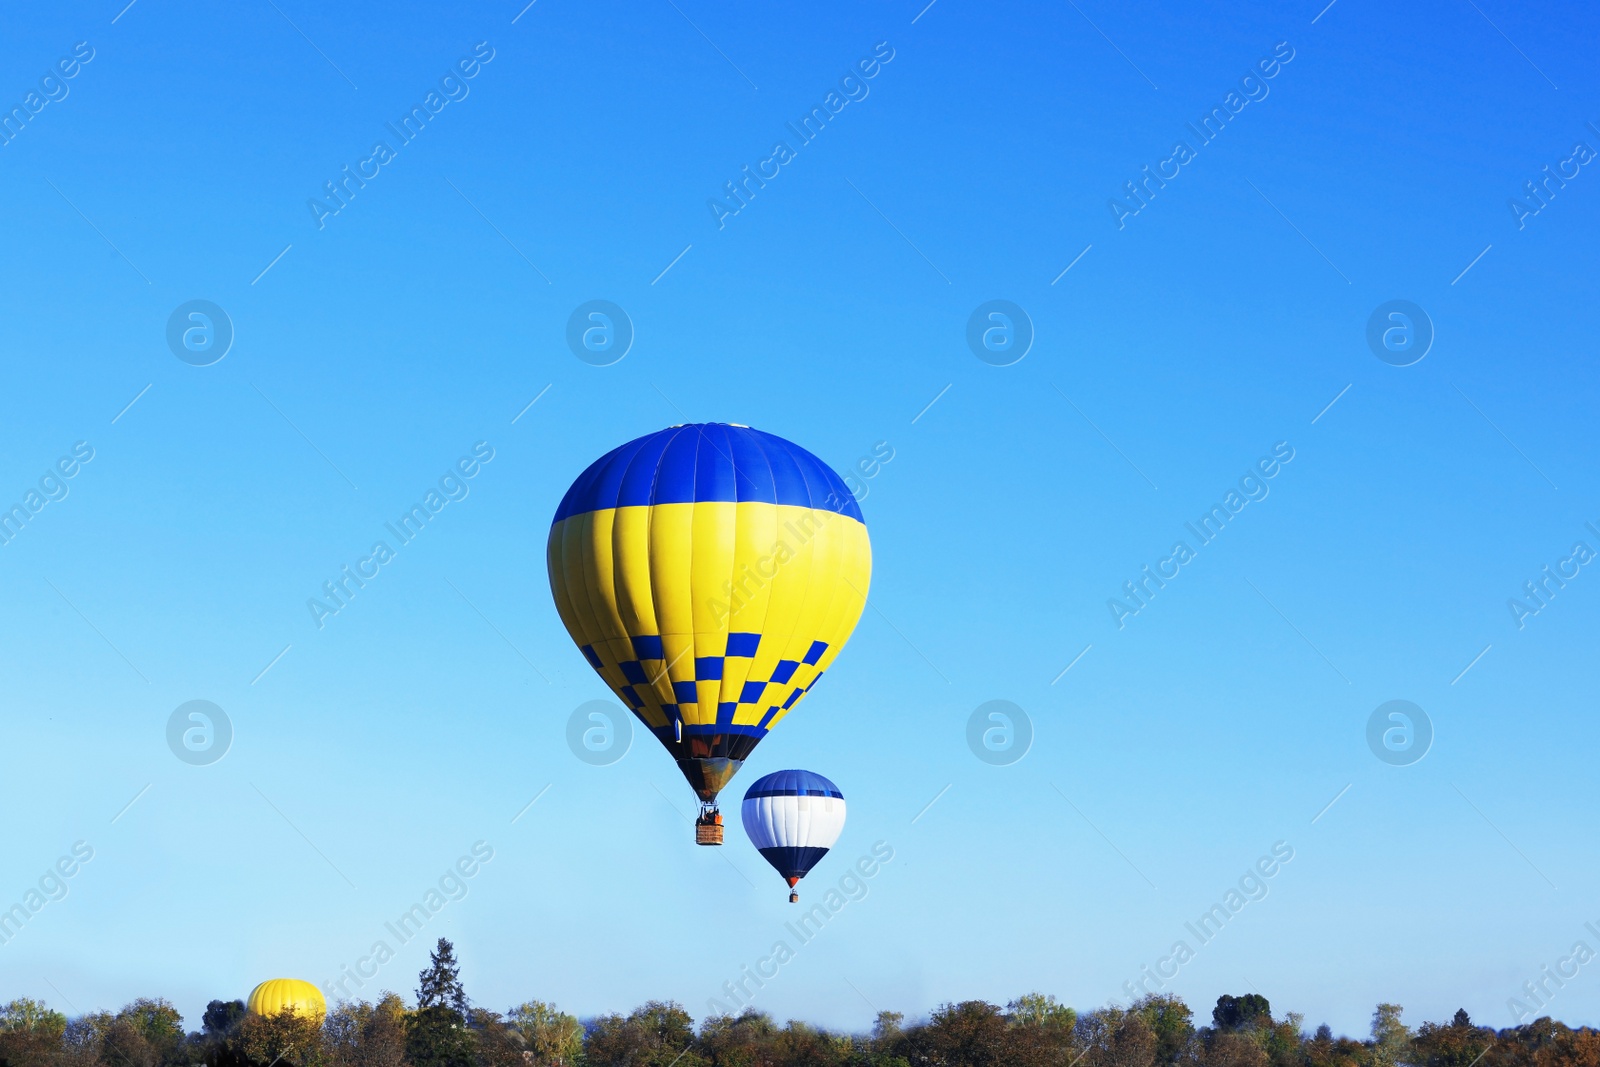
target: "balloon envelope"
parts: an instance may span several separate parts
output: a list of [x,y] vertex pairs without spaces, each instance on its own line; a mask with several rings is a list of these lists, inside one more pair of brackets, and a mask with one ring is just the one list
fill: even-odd
[[250,993],[246,1009],[253,1014],[270,1017],[292,1008],[298,1015],[321,1021],[327,1012],[325,998],[315,985],[302,980],[286,978],[275,978],[261,983]]
[[672,755],[703,803],[711,803],[751,751],[819,680],[852,632],[864,606],[872,569],[870,544],[859,506],[839,476],[813,454],[781,438],[744,426],[690,423],[640,437],[599,458],[574,482],[557,509],[548,539],[547,562],[555,604],[566,628],[592,667]]
[[805,770],[782,770],[765,776],[755,782],[746,793],[740,812],[747,835],[764,857],[793,888],[836,842],[844,826],[847,809],[842,794],[835,784],[821,775]]

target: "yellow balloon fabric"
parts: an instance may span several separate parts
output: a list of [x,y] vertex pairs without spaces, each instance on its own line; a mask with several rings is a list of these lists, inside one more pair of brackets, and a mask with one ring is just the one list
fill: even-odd
[[667,748],[703,802],[711,802],[759,741],[796,705],[829,667],[861,617],[871,577],[871,545],[858,505],[838,475],[810,453],[776,436],[741,426],[699,424],[669,428],[621,446],[589,467],[563,498],[550,531],[547,553],[552,590],[560,617],[592,667]]
[[251,993],[247,1002],[247,1009],[250,1013],[265,1016],[272,1016],[292,1008],[299,1016],[312,1018],[320,1023],[326,1014],[326,1000],[316,986],[303,980],[284,978],[277,978],[260,983]]

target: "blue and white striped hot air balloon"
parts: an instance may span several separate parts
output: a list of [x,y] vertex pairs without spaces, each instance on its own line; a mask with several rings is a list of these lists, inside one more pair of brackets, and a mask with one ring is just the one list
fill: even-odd
[[[744,797],[741,813],[746,833],[762,855],[787,882],[792,889],[835,844],[845,824],[846,806],[841,792],[832,781],[812,771],[795,769],[772,772],[754,783]],[[790,903],[798,901],[798,894],[791,891]]]

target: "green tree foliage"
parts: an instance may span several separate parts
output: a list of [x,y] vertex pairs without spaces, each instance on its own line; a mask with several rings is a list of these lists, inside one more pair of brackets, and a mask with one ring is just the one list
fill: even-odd
[[1005,1013],[1008,1024],[1018,1027],[1038,1027],[1060,1031],[1070,1031],[1076,1026],[1077,1012],[1070,1007],[1059,1003],[1053,995],[1031,992],[1008,1002]]
[[245,1015],[239,1001],[211,1001],[196,1033],[185,1034],[181,1017],[167,1000],[140,998],[115,1013],[100,1011],[69,1018],[38,1001],[19,999],[0,1007],[0,1067],[1600,1067],[1600,1030],[1570,1028],[1547,1017],[1501,1031],[1475,1025],[1464,1010],[1447,1022],[1405,1026],[1399,1005],[1378,1004],[1366,1040],[1336,1037],[1325,1024],[1307,1035],[1297,1013],[1275,1020],[1265,999],[1256,994],[1220,998],[1210,1026],[1195,1029],[1192,1011],[1179,997],[1165,994],[1080,1013],[1043,993],[1027,993],[1000,1007],[979,999],[943,1005],[923,1021],[908,1021],[899,1013],[879,1012],[869,1034],[844,1035],[792,1020],[780,1025],[758,1009],[696,1021],[674,1001],[651,1001],[626,1014],[612,1013],[583,1023],[548,1002],[526,1001],[502,1015],[468,1006],[452,947],[444,940],[421,977],[415,1009],[390,992],[374,1003],[342,1002],[321,1022],[289,1012],[266,1019]]
[[64,1015],[48,1008],[44,1003],[25,998],[20,998],[0,1007],[0,1067],[48,1067],[64,1060],[63,1039],[69,1021]]
[[1587,1028],[1574,1030],[1546,1016],[1513,1029],[1499,1031],[1495,1045],[1485,1054],[1481,1067],[1594,1067],[1600,1063],[1600,1031]]
[[420,973],[417,994],[418,1008],[407,1017],[405,1056],[411,1067],[475,1067],[478,1051],[478,1033],[468,1025],[468,1001],[459,977],[459,970],[451,941],[441,937],[431,955],[430,966]]
[[519,1029],[510,1024],[497,1013],[481,1009],[473,1009],[469,1021],[475,1040],[475,1061],[478,1067],[526,1067],[526,1047]]
[[573,1067],[582,1061],[584,1029],[577,1018],[562,1012],[553,1005],[536,1000],[526,1002],[512,1009],[507,1015],[507,1023],[518,1030],[533,1067]]
[[626,1016],[611,1014],[592,1021],[585,1044],[585,1055],[591,1067],[671,1067],[675,1062],[682,1067],[701,1067],[709,1062],[691,1049],[695,1040],[692,1017],[676,1002],[649,1001]]
[[1240,997],[1225,995],[1219,997],[1212,1014],[1214,1028],[1220,1032],[1230,1032],[1254,1028],[1258,1023],[1270,1025],[1271,1019],[1270,1005],[1266,998],[1258,994],[1247,994]]
[[1411,1061],[1419,1067],[1471,1067],[1496,1043],[1496,1035],[1492,1029],[1475,1027],[1464,1010],[1458,1010],[1449,1026],[1424,1021],[1412,1042]]
[[208,1003],[202,1019],[203,1034],[225,1037],[231,1035],[246,1015],[246,1007],[243,1001],[237,1000],[227,1001],[213,1000]]
[[50,1038],[59,1039],[65,1031],[68,1021],[65,1015],[49,1008],[44,1003],[26,998],[18,998],[0,1008],[0,1031],[11,1033],[25,1032],[39,1034]]
[[697,1045],[701,1053],[713,1067],[752,1067],[763,1063],[767,1051],[773,1044],[778,1028],[767,1014],[748,1008],[738,1017],[723,1015],[706,1018],[700,1027]]
[[1138,1012],[1114,1007],[1108,1007],[1084,1014],[1079,1021],[1076,1033],[1079,1041],[1083,1067],[1148,1067],[1155,1063],[1156,1035],[1150,1026]]
[[291,1009],[269,1016],[249,1015],[239,1025],[229,1047],[251,1067],[325,1067],[327,1057],[321,1026],[315,1018],[302,1015]]
[[1130,1012],[1139,1016],[1150,1029],[1155,1038],[1154,1063],[1160,1065],[1174,1064],[1189,1051],[1195,1038],[1192,1010],[1179,997],[1169,994],[1148,994],[1130,1006]]
[[1270,1067],[1270,1060],[1258,1041],[1248,1032],[1219,1030],[1209,1035],[1202,1045],[1199,1057],[1200,1067]]
[[1399,1004],[1381,1003],[1376,1006],[1371,1025],[1371,1047],[1368,1061],[1372,1067],[1393,1067],[1408,1063],[1412,1036],[1410,1029],[1401,1021],[1402,1008]]
[[1302,1053],[1307,1067],[1359,1067],[1366,1052],[1365,1046],[1361,1042],[1345,1037],[1334,1038],[1329,1027],[1325,1024],[1319,1026],[1312,1039],[1302,1043]]
[[405,1056],[407,1011],[401,998],[392,992],[384,992],[376,1004],[361,1002],[341,1004],[329,1013],[323,1028],[324,1041],[328,1050],[330,1067],[407,1067]]
[[459,977],[459,965],[455,959],[453,945],[448,939],[441,937],[430,957],[430,966],[420,973],[417,997],[419,1011],[437,1007],[448,1007],[464,1019],[468,1014],[469,1003]]
[[900,1043],[910,1053],[906,1058],[913,1063],[970,1065],[974,1067],[998,1067],[1007,1063],[1005,1055],[1008,1044],[1008,1024],[1002,1011],[998,1006],[982,1001],[967,1001],[943,1006],[933,1012],[928,1025],[907,1032]]
[[468,1026],[462,1014],[447,1006],[432,1006],[408,1014],[404,1049],[406,1061],[413,1067],[474,1067],[476,1060],[476,1034]]

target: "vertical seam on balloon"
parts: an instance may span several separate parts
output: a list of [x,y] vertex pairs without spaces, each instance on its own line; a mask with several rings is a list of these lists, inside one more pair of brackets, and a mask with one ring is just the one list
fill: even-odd
[[[563,521],[557,552],[562,584],[574,622],[580,635],[586,639],[584,643],[591,643],[594,638],[588,627],[589,619],[580,607],[572,589],[568,585],[568,573],[567,538],[575,525],[570,518]],[[589,616],[593,616],[593,604],[590,595],[587,569],[579,558],[578,567],[581,588],[577,592],[583,595]],[[587,517],[578,517],[578,529]],[[605,682],[603,674],[600,679]]]
[[[648,561],[654,544],[655,522],[659,483],[666,458],[676,440],[684,431],[685,427],[680,427],[671,433],[656,459],[649,492],[644,537],[646,564],[644,570],[648,596],[657,636],[662,636],[662,617],[657,598],[657,584],[654,580],[654,572]],[[655,697],[657,705],[663,709],[670,703],[660,690],[660,676],[647,686]],[[671,689],[670,670],[663,670],[669,693]],[[662,714],[669,726],[672,719]],[[664,666],[668,660],[663,659]]]
[[[633,467],[644,449],[642,444],[628,458],[617,481],[613,511],[615,517],[611,532],[612,575],[613,599],[619,600],[622,548],[622,531],[625,524],[615,520],[621,518],[623,489],[630,479]],[[635,659],[631,646],[631,629],[619,603],[617,609],[623,637],[628,640],[627,658]],[[652,492],[647,496],[645,504],[645,546],[648,551],[649,521],[652,508],[653,486],[652,482]],[[651,583],[647,568],[645,578],[647,589]],[[641,698],[641,705],[648,706],[648,700]],[[637,696],[640,691],[636,685],[634,690]]]
[[[810,570],[799,608],[795,614],[793,626],[790,631],[786,645],[793,640],[795,634],[803,623],[813,598],[813,593],[817,585],[817,538],[814,532],[804,546],[810,550]],[[806,491],[808,518],[815,518],[815,513],[820,510],[813,499],[810,481],[807,477],[806,462],[796,453],[804,451],[797,447],[792,449],[786,447],[785,452],[799,474]],[[769,730],[792,711],[803,698],[803,694],[785,709],[780,702],[780,709],[769,725]],[[837,575],[833,584],[835,588],[830,594],[830,603],[839,583]],[[805,639],[807,635],[801,634],[801,639]],[[810,639],[815,640],[814,634]]]
[[[697,679],[698,670],[696,665],[698,636],[694,628],[695,582],[694,553],[696,525],[700,503],[698,489],[698,471],[701,445],[707,438],[700,424],[695,424],[696,442],[690,480],[691,500],[687,535],[688,539],[688,549],[685,562],[687,569],[687,583],[689,595],[688,610],[688,637],[690,657],[690,679]],[[697,718],[704,719],[700,714],[698,680],[691,682],[694,692]],[[666,668],[668,685],[674,685],[670,675],[671,663]],[[678,704],[678,715],[680,723],[684,719],[683,708]],[[713,728],[715,723],[713,708]]]
[[[777,478],[761,435],[752,433],[752,440],[757,452],[767,465],[772,498],[772,512],[775,530],[780,528],[782,515],[778,500]],[[769,582],[759,633],[765,638],[771,616],[774,591],[772,587],[775,583]],[[758,713],[757,718],[758,727],[762,717]],[[753,656],[751,661],[752,667],[756,661]]]
[[[615,548],[621,499],[621,485],[623,479],[619,479],[613,499],[609,501],[595,500],[594,504],[609,503],[609,508],[594,507],[584,514],[583,521],[588,525],[587,536],[581,537],[578,563],[583,579],[583,590],[588,609],[588,620],[594,627],[588,635],[590,644],[604,639],[612,617],[616,620],[618,629],[627,632],[621,609],[616,600],[616,553]],[[598,547],[593,529],[601,510],[609,510],[611,519],[611,603],[606,605],[606,591],[600,588],[597,565]],[[601,469],[596,469],[590,486],[608,472],[618,460],[614,457]],[[628,458],[630,462],[639,450],[637,446]],[[611,689],[610,682],[601,674],[601,679]],[[592,468],[601,468],[598,460]],[[627,464],[624,464],[623,477],[627,472]]]
[[[865,523],[861,523],[861,532],[858,536],[851,527],[846,526],[843,531],[836,530],[840,535],[838,541],[837,581],[833,584],[829,603],[821,618],[821,628],[828,632],[833,641],[824,656],[819,656],[811,680],[807,685],[808,691],[826,670],[822,661],[830,651],[835,657],[849,635],[839,637],[833,624],[833,612],[840,606],[843,587],[850,584],[848,571],[852,560],[851,555],[855,547],[853,538],[866,535]],[[832,513],[829,522],[842,521],[848,523],[857,522],[853,517],[839,513]],[[868,540],[868,581],[870,585],[870,540]],[[865,606],[865,592],[862,592],[862,611]],[[860,610],[855,614],[859,621]],[[830,666],[834,659],[829,659]]]
[[[815,535],[814,534],[800,547],[800,551],[809,550],[807,581],[804,586],[798,608],[795,612],[793,622],[779,654],[780,661],[784,658],[783,654],[805,616],[807,607],[811,601],[816,582],[816,567]],[[808,515],[816,509],[810,507],[810,486],[806,478],[801,460],[790,449],[784,448],[785,453],[800,476],[802,483],[806,488],[807,509]],[[787,709],[780,709],[780,713],[774,716],[774,722],[769,724],[769,730],[779,716],[787,715]]]
[[[781,530],[783,514],[781,510],[777,480],[771,456],[766,449],[766,441],[758,437],[755,442],[758,451],[767,465],[772,493],[772,504],[775,530]],[[773,600],[776,584],[776,570],[773,579],[769,584],[768,593],[762,618],[761,633],[765,639],[771,617]],[[763,713],[757,716],[758,727],[764,717]],[[756,661],[752,657],[752,665]],[[767,732],[770,733],[770,724]]]
[[[726,628],[722,635],[723,676],[718,687],[719,704],[718,715],[720,719],[720,704],[730,698],[735,705],[735,715],[741,688],[748,677],[748,672],[737,683],[729,676],[727,649],[728,634],[733,632],[732,590],[734,573],[739,559],[740,529],[743,522],[743,515],[737,482],[739,467],[737,455],[738,449],[732,444],[730,431],[729,444],[732,454],[727,457],[734,474],[734,486],[732,548],[729,558],[728,587],[727,594],[729,598],[726,619]],[[730,726],[734,725],[730,716]]]

